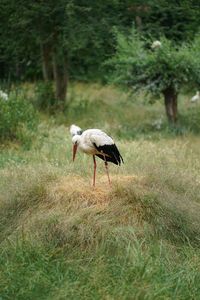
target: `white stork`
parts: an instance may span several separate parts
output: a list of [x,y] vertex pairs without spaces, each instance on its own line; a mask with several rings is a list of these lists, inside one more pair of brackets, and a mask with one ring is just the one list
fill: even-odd
[[96,164],[95,155],[99,157],[100,159],[104,160],[108,178],[109,184],[111,187],[111,183],[109,175],[108,163],[106,162],[111,162],[119,166],[123,160],[121,155],[112,138],[107,135],[106,133],[99,129],[89,129],[84,131],[79,127],[75,125],[71,125],[70,130],[72,137],[72,143],[74,144],[73,151],[73,161],[74,161],[77,149],[77,148],[83,152],[87,154],[93,155],[94,167],[93,182],[93,186],[95,186],[95,182]]
[[193,96],[190,100],[190,102],[197,102],[195,101],[199,100],[199,91],[197,91],[195,96]]

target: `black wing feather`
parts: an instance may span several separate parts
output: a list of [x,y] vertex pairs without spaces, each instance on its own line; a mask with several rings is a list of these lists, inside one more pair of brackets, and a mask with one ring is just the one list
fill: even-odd
[[101,154],[96,154],[100,159],[104,160],[104,154],[106,154],[109,156],[106,156],[106,161],[111,162],[117,165],[120,165],[122,160],[122,162],[124,162],[122,157],[116,145],[114,144],[109,145],[105,145],[97,147],[98,146],[94,143],[95,148],[100,152],[104,153],[101,156]]

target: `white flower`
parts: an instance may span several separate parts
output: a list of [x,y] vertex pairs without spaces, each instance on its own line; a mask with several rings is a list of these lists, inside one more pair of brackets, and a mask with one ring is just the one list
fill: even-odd
[[154,41],[151,47],[153,49],[160,47],[162,46],[160,45],[162,45],[160,41],[156,40],[157,41]]
[[8,94],[7,94],[0,90],[0,98],[4,99],[6,102],[8,99]]

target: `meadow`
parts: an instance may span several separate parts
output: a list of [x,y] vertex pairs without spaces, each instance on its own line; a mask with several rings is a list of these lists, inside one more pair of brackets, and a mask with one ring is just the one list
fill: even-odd
[[[31,142],[25,144],[14,141],[2,144],[0,150],[0,299],[50,299],[54,300],[69,299],[142,299],[154,300],[159,299],[200,299],[200,230],[199,226],[200,212],[200,138],[200,103],[191,104],[188,100],[191,95],[181,94],[179,100],[179,123],[176,128],[168,126],[165,114],[163,100],[147,99],[142,95],[129,95],[114,88],[93,84],[73,83],[70,87],[68,99],[69,103],[67,112],[50,115],[40,112],[38,128],[31,136]],[[68,127],[74,123],[83,129],[92,128],[101,128],[113,137],[124,159],[124,164],[120,167],[110,164],[111,189],[108,184],[103,162],[97,159],[96,187],[92,188],[93,158],[79,152],[74,163],[72,161],[72,145]],[[23,85],[28,99],[34,100],[32,85]]]

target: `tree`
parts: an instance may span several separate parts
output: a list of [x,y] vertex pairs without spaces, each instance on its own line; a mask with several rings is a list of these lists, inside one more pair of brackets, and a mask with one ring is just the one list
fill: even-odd
[[139,40],[134,30],[131,35],[127,36],[117,33],[117,43],[116,54],[108,61],[108,65],[112,68],[112,83],[118,84],[134,91],[143,91],[158,96],[159,94],[163,94],[167,117],[169,122],[176,124],[178,119],[177,101],[179,92],[184,85],[199,86],[200,82],[200,56],[198,52],[200,42],[198,37],[192,45],[184,44],[177,46],[165,38],[160,39],[161,46],[152,48],[152,41],[142,40],[144,41]]
[[0,27],[0,32],[4,56],[0,54],[0,62],[12,60],[12,65],[16,60],[17,65],[31,61],[40,62],[43,78],[47,83],[53,79],[55,83],[55,94],[56,102],[60,101],[64,105],[66,102],[66,94],[69,72],[77,74],[82,69],[82,74],[86,77],[87,68],[93,71],[100,69],[100,65],[108,54],[109,55],[114,51],[113,42],[113,37],[111,32],[113,25],[120,27],[123,21],[122,15],[126,15],[125,5],[119,0],[104,1],[106,0],[94,1],[90,0],[86,1],[80,0],[62,0],[54,1],[38,0],[34,1],[30,0],[9,1],[5,0],[1,0],[0,5],[0,17],[4,24]]
[[150,0],[138,1],[134,1],[134,6],[129,7],[128,10],[129,17],[132,17],[132,22],[135,22],[135,25],[139,31],[142,35],[149,36],[154,36],[157,40],[161,35],[165,35],[168,39],[180,42],[193,39],[195,33],[197,33],[199,29],[200,8],[200,4],[196,1],[192,0],[173,0],[169,1],[165,0]]
[[12,18],[12,30],[14,30],[19,34],[16,34],[21,48],[22,44],[29,44],[30,39],[35,42],[35,48],[39,50],[42,67],[43,76],[44,80],[48,82],[53,78],[55,83],[55,98],[57,103],[60,102],[63,107],[65,106],[67,83],[67,65],[66,50],[64,46],[64,36],[63,31],[66,15],[66,1],[62,0],[58,0],[56,3],[52,0],[48,1],[42,0],[33,1],[29,0],[19,0],[17,3],[13,0],[13,5],[15,9],[15,13]]
[[[70,41],[69,36],[73,34],[69,30],[74,29],[72,24],[75,19],[71,17],[73,11],[76,11],[77,7],[74,4],[75,0],[68,1],[64,0],[58,0],[56,3],[52,0],[47,1],[43,0],[35,0],[37,1],[28,0],[10,1],[2,0],[0,4],[0,16],[3,21],[3,25],[0,29],[0,35],[3,42],[1,46],[3,51],[0,55],[0,61],[5,61],[10,59],[20,63],[31,61],[40,61],[43,78],[47,83],[53,79],[55,83],[55,102],[59,103],[63,108],[66,104],[66,96],[68,77],[68,56]],[[84,6],[81,11],[81,15],[80,19],[83,19],[84,13]]]

